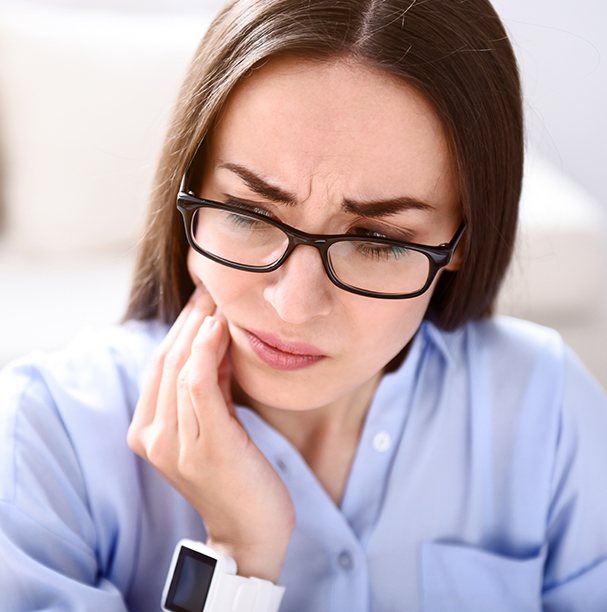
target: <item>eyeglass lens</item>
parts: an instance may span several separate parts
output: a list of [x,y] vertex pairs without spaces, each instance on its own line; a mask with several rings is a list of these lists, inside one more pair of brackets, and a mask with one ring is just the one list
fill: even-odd
[[[329,259],[336,275],[343,283],[359,289],[388,294],[403,294],[416,292],[423,288],[430,273],[430,262],[427,256],[418,251],[394,245],[383,244],[370,238],[353,241],[342,241],[332,244],[328,251]],[[289,245],[289,237],[279,228],[262,220],[232,211],[210,208],[198,208],[193,219],[193,237],[198,246],[204,251],[235,263],[256,267],[268,266],[277,261],[283,256]]]

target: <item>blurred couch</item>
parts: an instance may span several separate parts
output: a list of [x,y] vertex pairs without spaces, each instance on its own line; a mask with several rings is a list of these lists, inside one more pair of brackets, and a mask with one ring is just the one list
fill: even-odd
[[[119,319],[125,306],[135,251],[157,157],[177,90],[199,39],[211,16],[207,14],[55,8],[21,3],[12,7],[3,7],[0,18],[0,364],[34,348],[48,349],[62,346],[83,327],[103,325]],[[607,226],[602,208],[561,172],[531,152],[528,157],[522,205],[521,228],[515,260],[500,299],[500,311],[557,327],[601,382],[607,387],[607,359],[600,339],[607,340],[606,252]]]

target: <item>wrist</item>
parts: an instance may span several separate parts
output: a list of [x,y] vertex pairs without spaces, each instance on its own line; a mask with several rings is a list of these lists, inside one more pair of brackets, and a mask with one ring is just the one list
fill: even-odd
[[284,564],[289,541],[269,541],[259,545],[241,546],[219,541],[209,538],[207,542],[208,546],[233,559],[237,566],[237,574],[241,576],[258,578],[277,583]]

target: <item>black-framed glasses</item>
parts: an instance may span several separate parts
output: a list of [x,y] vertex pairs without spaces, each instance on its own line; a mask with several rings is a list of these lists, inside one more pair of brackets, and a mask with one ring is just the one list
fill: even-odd
[[436,246],[430,246],[394,240],[384,236],[328,235],[306,233],[256,211],[233,205],[195,197],[191,192],[185,192],[183,180],[177,199],[177,206],[183,217],[187,239],[193,249],[213,261],[235,269],[258,273],[270,272],[279,268],[299,245],[312,246],[318,250],[328,277],[339,288],[364,296],[383,299],[404,299],[419,296],[429,288],[439,270],[450,262],[465,229],[463,222],[449,243]]

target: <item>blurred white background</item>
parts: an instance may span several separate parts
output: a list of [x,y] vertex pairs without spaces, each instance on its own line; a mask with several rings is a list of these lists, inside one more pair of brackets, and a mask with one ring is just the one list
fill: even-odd
[[[119,318],[125,303],[136,239],[157,154],[170,110],[186,65],[210,17],[221,4],[220,0],[19,0],[0,0],[0,279],[0,364],[29,350],[60,347],[83,326],[106,324]],[[515,277],[503,298],[503,310],[557,327],[606,387],[607,360],[603,346],[607,341],[607,272],[605,216],[607,212],[607,183],[604,179],[607,94],[607,4],[598,0],[493,0],[513,39],[525,87],[529,147],[532,160],[527,200],[522,245],[515,262]]]

